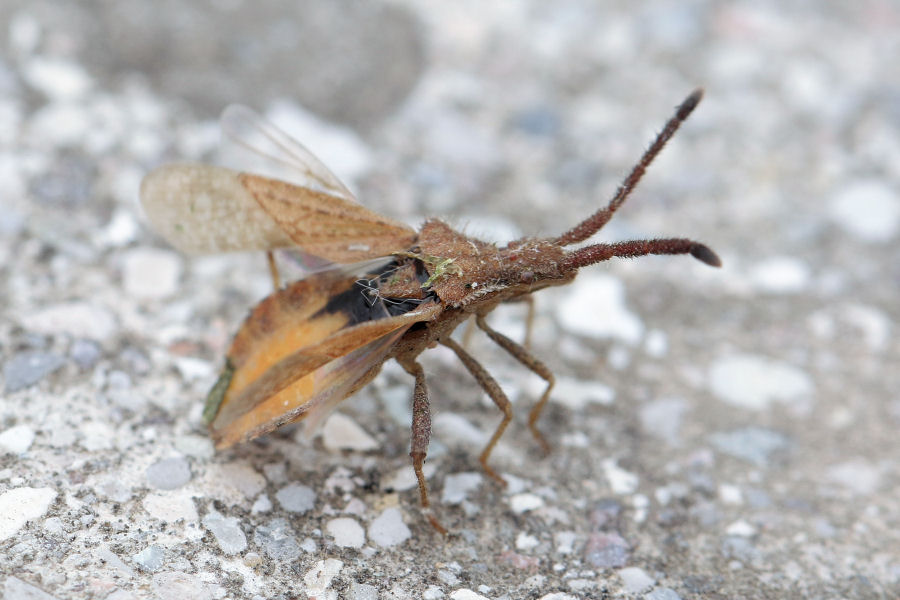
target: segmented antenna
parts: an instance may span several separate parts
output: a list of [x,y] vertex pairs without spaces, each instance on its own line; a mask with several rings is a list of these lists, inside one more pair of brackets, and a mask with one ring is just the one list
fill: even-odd
[[553,241],[557,244],[564,246],[584,241],[604,226],[625,201],[642,178],[646,170],[665,145],[700,102],[703,96],[703,88],[697,88],[682,103],[629,174],[620,185],[615,194],[606,207],[602,208],[592,215]]

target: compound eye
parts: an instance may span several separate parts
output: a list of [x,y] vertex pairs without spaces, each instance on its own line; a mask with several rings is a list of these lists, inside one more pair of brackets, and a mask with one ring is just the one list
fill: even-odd
[[520,283],[528,284],[533,283],[535,274],[532,270],[522,270],[519,275]]

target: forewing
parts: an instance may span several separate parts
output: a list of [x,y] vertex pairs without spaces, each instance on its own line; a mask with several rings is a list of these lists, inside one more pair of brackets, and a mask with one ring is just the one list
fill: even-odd
[[394,252],[405,250],[412,246],[416,238],[416,232],[409,226],[371,211],[356,203],[322,192],[281,181],[247,173],[239,175],[240,182],[262,208],[278,225],[285,234],[303,251],[335,262],[350,263],[388,255]]
[[247,149],[275,164],[277,168],[290,171],[298,178],[297,183],[309,187],[318,188],[333,195],[351,200],[355,197],[344,184],[310,151],[302,144],[248,107],[241,105],[229,105],[223,112],[220,119],[220,124],[223,134],[240,147]]
[[156,230],[174,246],[188,253],[207,253],[243,250],[267,250],[295,245],[303,252],[335,262],[348,263],[360,262],[407,249],[416,238],[415,231],[403,224],[368,210],[356,203],[321,191],[255,175],[247,174],[220,167],[197,164],[177,164],[160,167],[146,176],[141,186],[141,199],[146,215]]
[[310,276],[272,295],[258,305],[240,328],[229,353],[226,370],[210,394],[205,414],[218,447],[222,447],[263,434],[283,424],[301,419],[317,407],[331,406],[354,391],[376,373],[387,351],[409,326],[416,322],[433,319],[440,310],[437,304],[428,303],[399,316],[390,316],[380,304],[349,302],[365,292],[351,279],[339,279],[328,273]]
[[239,173],[225,168],[199,164],[174,164],[157,168],[145,177],[141,185],[140,196],[145,215],[157,232],[178,249],[188,253],[209,253],[248,250],[266,250],[294,245],[293,241],[261,206],[241,183]]

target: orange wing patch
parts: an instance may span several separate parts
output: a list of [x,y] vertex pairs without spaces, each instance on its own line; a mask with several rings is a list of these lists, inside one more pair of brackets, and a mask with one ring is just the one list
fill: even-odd
[[[209,396],[204,414],[219,448],[258,436],[283,424],[301,419],[319,405],[336,403],[360,387],[379,370],[384,355],[396,339],[413,323],[432,319],[439,311],[438,304],[426,303],[399,316],[390,316],[380,305],[361,302],[355,307],[333,302],[334,298],[362,298],[363,288],[356,292],[356,278],[339,277],[332,271],[303,279],[263,300],[245,321],[235,338],[228,356],[226,369]],[[359,304],[366,309],[360,314]]]

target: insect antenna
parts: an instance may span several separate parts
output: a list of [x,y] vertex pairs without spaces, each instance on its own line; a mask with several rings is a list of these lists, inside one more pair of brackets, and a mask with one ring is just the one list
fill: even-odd
[[[571,229],[552,241],[558,245],[565,246],[577,243],[586,240],[604,226],[611,218],[617,209],[621,207],[643,176],[647,168],[699,103],[703,95],[703,88],[698,88],[691,93],[677,109],[675,114],[670,118],[663,129],[620,185],[607,205]],[[669,254],[682,252],[661,252]],[[643,252],[645,254],[658,252]]]

